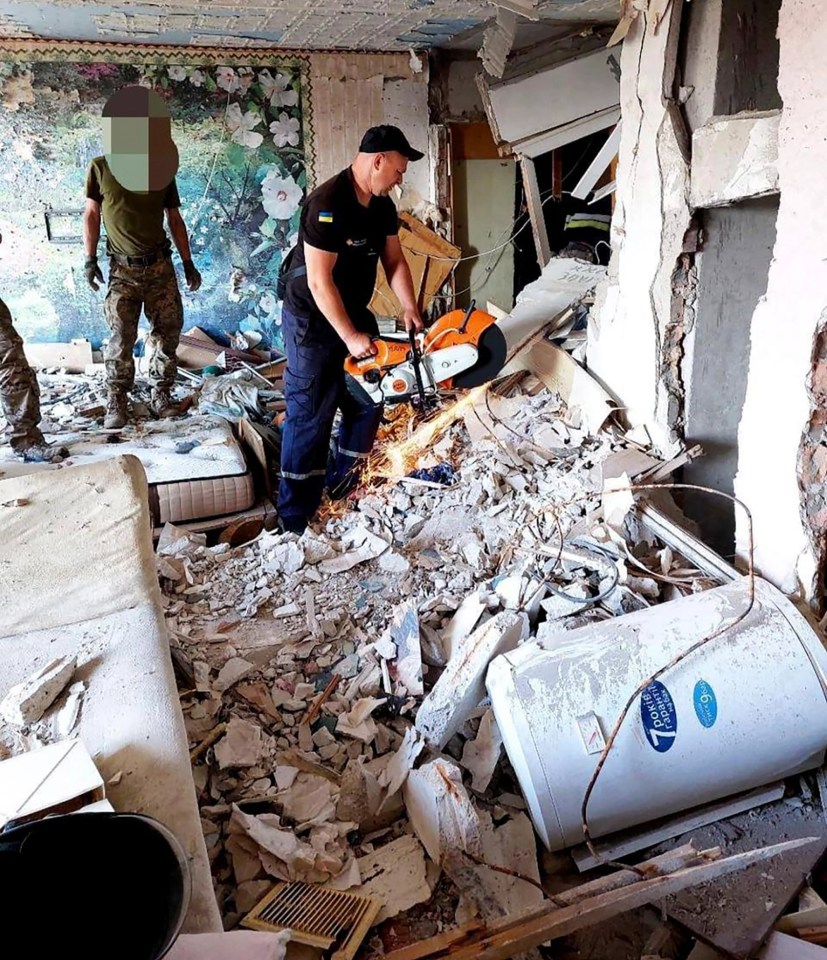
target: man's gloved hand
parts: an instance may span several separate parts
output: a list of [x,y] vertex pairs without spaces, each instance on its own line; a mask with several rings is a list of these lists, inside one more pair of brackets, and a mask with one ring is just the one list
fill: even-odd
[[192,260],[183,260],[183,266],[188,289],[192,292],[196,292],[200,287],[202,283],[202,278],[200,273],[195,266]]
[[104,283],[104,278],[96,256],[91,256],[86,259],[84,267],[84,271],[87,282],[94,291],[100,290],[100,285]]

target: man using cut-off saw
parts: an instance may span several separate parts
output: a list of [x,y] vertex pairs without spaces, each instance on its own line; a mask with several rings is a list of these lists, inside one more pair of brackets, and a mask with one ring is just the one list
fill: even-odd
[[[402,182],[408,163],[422,158],[396,126],[384,125],[367,130],[352,165],[313,191],[304,202],[297,245],[281,276],[286,282],[282,319],[287,362],[285,389],[287,413],[283,431],[278,509],[283,530],[302,533],[320,505],[325,483],[333,497],[345,495],[354,485],[360,467],[370,454],[382,416],[382,404],[361,403],[347,391],[343,364],[347,355],[361,360],[377,353],[372,338],[378,336],[378,326],[368,306],[373,294],[380,258],[392,290],[402,305],[406,330],[420,332],[422,324],[410,272],[398,238],[397,211],[388,193]],[[335,453],[329,457],[331,433],[337,409],[342,415]]]

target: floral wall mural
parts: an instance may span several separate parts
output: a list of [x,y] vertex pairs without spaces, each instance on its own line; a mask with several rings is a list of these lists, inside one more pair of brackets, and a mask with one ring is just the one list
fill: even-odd
[[306,59],[299,56],[271,57],[213,51],[109,47],[106,58],[92,45],[69,60],[22,54],[6,60],[0,51],[0,295],[9,304],[21,335],[41,341],[88,337],[97,344],[109,334],[103,318],[102,297],[84,284],[81,227],[85,175],[89,160],[102,153],[100,115],[107,98],[124,85],[139,83],[153,87],[168,102],[173,118],[173,135],[181,155],[177,181],[195,260],[205,279],[200,292],[191,295],[183,288],[186,329],[195,325],[219,331],[258,330],[275,348],[279,346],[280,309],[274,291],[280,261],[296,240],[300,205],[311,176],[312,144]]

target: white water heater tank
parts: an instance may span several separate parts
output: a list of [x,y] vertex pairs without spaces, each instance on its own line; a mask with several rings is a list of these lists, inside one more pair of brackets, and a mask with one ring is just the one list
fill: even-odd
[[[589,802],[588,819],[592,837],[600,837],[776,781],[822,764],[827,743],[827,652],[813,629],[786,597],[766,581],[756,580],[754,607],[745,619],[654,680],[634,703],[609,754]],[[518,777],[536,829],[546,846],[555,851],[583,842],[581,804],[604,745],[629,697],[646,678],[699,640],[738,618],[748,604],[748,580],[739,581],[671,602],[534,641],[498,657],[488,670],[487,686],[509,758]]]

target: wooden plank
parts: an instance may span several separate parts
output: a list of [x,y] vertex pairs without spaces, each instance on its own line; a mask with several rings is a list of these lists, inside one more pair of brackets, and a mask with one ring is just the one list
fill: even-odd
[[[446,948],[442,937],[436,950],[420,953],[421,958],[449,957],[453,960],[507,960],[522,952],[612,918],[619,914],[656,901],[690,887],[724,877],[782,854],[787,854],[812,842],[812,840],[791,841],[682,869],[667,875],[637,881],[623,888],[601,893],[576,903],[561,907],[549,905],[517,918],[507,917],[489,924],[481,931],[471,933],[462,940]],[[386,960],[399,960],[398,953],[387,954]],[[422,946],[430,946],[428,940]]]
[[593,869],[608,860],[621,860],[630,854],[653,846],[678,836],[682,836],[696,829],[779,799],[784,796],[785,786],[783,782],[767,787],[763,787],[738,796],[707,805],[697,810],[669,818],[658,826],[649,825],[646,829],[625,831],[621,838],[602,840],[594,844],[598,857],[594,857],[584,845],[572,850],[572,856],[579,871],[583,872]]
[[827,925],[827,906],[822,906],[805,909],[780,917],[775,926],[775,930],[790,934],[799,932],[805,928]]
[[827,951],[824,947],[809,943],[800,939],[780,933],[773,933],[762,951],[758,956],[758,960],[827,960]]
[[[764,815],[756,817],[746,813],[727,819],[724,833],[721,825],[712,825],[693,832],[693,839],[699,844],[720,843],[722,837],[733,837],[726,845],[726,852],[735,854],[758,844],[771,844],[782,838],[817,837],[817,842],[792,851],[772,864],[772,870],[759,867],[747,869],[734,876],[680,893],[666,901],[663,907],[670,919],[680,924],[698,939],[732,958],[752,958],[790,904],[795,904],[797,895],[809,874],[815,869],[827,846],[827,829],[819,811],[791,806],[782,800],[766,807]],[[738,906],[730,910],[720,910],[722,901]]]
[[551,259],[551,251],[537,179],[535,161],[528,157],[522,155],[520,163],[529,216],[531,221],[538,261],[542,269]]
[[[409,214],[403,212],[400,216],[399,238],[414,281],[414,289],[421,289],[420,310],[427,310],[436,293],[450,275],[461,254],[460,250]],[[377,274],[377,284],[369,308],[379,315],[397,317],[402,314],[402,307],[389,285],[381,264]]]

